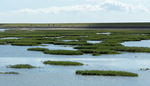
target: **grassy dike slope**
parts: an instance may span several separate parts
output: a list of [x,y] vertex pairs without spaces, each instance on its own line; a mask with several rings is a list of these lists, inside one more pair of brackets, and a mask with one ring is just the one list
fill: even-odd
[[4,24],[0,24],[0,28],[51,28],[49,27],[54,28],[130,28],[128,27],[133,28],[150,28],[150,23],[12,23],[8,24],[6,23],[2,23]]

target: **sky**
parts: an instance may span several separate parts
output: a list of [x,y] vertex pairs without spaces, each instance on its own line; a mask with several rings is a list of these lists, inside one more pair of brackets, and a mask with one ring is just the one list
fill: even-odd
[[0,23],[94,23],[113,22],[150,22],[150,0],[1,0],[0,5]]

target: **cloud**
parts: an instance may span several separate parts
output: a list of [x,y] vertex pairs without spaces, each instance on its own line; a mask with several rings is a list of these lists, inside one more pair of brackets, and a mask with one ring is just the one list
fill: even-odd
[[0,13],[0,17],[1,16],[7,15],[7,13]]
[[140,5],[135,5],[124,3],[119,2],[117,1],[111,0],[107,0],[107,1],[102,3],[101,6],[107,11],[121,11],[134,12],[139,11],[148,12],[149,10],[145,7],[144,6],[139,4]]
[[[14,13],[21,14],[32,14],[30,15],[37,14],[58,14],[64,12],[62,13],[75,12],[97,12],[112,11],[116,11],[131,12],[135,12],[140,11],[145,12],[149,12],[149,11],[145,6],[141,5],[135,5],[124,3],[119,2],[115,0],[102,0],[104,1],[98,0],[101,1],[99,4],[95,5],[88,4],[78,5],[64,6],[60,7],[54,6],[47,8],[33,9],[25,8],[27,9],[22,9],[14,11]],[[89,0],[92,1],[94,0]]]
[[96,5],[94,6],[89,4],[85,4],[83,5],[76,5],[68,6],[58,7],[54,6],[47,8],[36,9],[32,9],[26,8],[28,9],[21,9],[13,12],[18,13],[23,13],[32,14],[45,13],[45,14],[52,13],[56,14],[62,12],[82,12],[87,11],[85,12],[90,11],[88,12],[97,11],[101,11],[104,9],[99,6],[101,5]]

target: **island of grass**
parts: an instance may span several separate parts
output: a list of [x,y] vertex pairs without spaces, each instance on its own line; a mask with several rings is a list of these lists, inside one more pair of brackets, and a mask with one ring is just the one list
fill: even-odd
[[21,68],[26,69],[37,68],[37,67],[29,65],[30,64],[19,64],[15,65],[10,65],[6,67],[12,68],[23,69]]
[[43,48],[29,48],[26,50],[33,51],[44,51],[49,49]]
[[144,70],[145,71],[150,70],[150,68],[140,68],[140,70]]
[[96,76],[94,75],[101,76],[124,76],[133,77],[137,77],[138,75],[139,74],[129,72],[119,71],[111,71],[97,70],[78,70],[77,69],[76,74],[85,75],[91,75]]
[[83,55],[83,52],[70,50],[46,50],[42,53],[48,54],[61,55]]
[[40,44],[34,43],[13,43],[10,45],[21,46],[38,46]]
[[85,64],[77,62],[65,61],[52,61],[48,60],[50,61],[44,61],[43,64],[53,65],[57,65],[68,66],[81,66]]
[[14,72],[0,72],[0,74],[18,74],[20,73]]

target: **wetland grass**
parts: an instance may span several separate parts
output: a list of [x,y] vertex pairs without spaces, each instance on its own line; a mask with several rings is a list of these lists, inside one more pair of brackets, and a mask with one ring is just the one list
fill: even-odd
[[100,56],[102,54],[98,53],[92,53],[93,56]]
[[[150,34],[150,31],[148,30],[52,30],[54,31],[48,30],[8,30],[9,31],[2,32],[0,33],[0,37],[4,37],[2,38],[9,37],[20,37],[23,39],[1,39],[0,42],[1,45],[8,44],[20,46],[38,46],[41,44],[45,44],[64,45],[75,45],[79,46],[74,48],[79,50],[78,51],[52,50],[45,50],[35,49],[35,51],[42,51],[46,54],[50,54],[67,55],[81,55],[84,53],[90,53],[94,55],[105,54],[119,54],[118,50],[119,51],[128,52],[145,52],[150,53],[150,48],[142,47],[127,47],[120,44],[121,43],[127,41],[135,41],[148,40],[150,39],[150,35],[132,35],[135,34]],[[103,41],[100,43],[94,44],[88,43],[87,44],[87,40],[92,40]],[[95,33],[104,33],[109,32],[112,34],[111,35],[97,34]],[[67,41],[69,42],[59,41],[61,40],[79,40],[77,41]],[[57,37],[55,38],[44,38],[46,37]],[[88,36],[86,37],[79,37],[81,36]],[[61,38],[56,38],[59,37]]]
[[140,68],[140,70],[144,70],[145,71],[150,70],[150,68]]
[[33,68],[37,68],[39,67],[32,66],[28,64],[19,64],[15,65],[10,65],[6,67],[11,68],[24,69],[29,69]]
[[83,55],[83,52],[70,50],[47,50],[43,51],[43,53],[48,54],[61,55]]
[[21,46],[38,46],[40,44],[32,43],[13,43],[10,45]]
[[29,48],[26,50],[33,51],[43,51],[48,50],[50,49],[44,48]]
[[122,76],[133,77],[137,77],[138,75],[139,74],[129,72],[119,71],[111,71],[97,70],[78,70],[77,69],[76,74],[83,75],[89,75],[93,76],[91,75],[96,76]]
[[81,66],[85,64],[77,62],[65,61],[44,61],[43,64],[53,65],[57,65],[68,66]]
[[0,74],[20,74],[17,72],[0,72]]
[[92,43],[88,43],[85,41],[68,41],[66,42],[62,41],[61,41],[54,42],[54,45],[94,45]]

